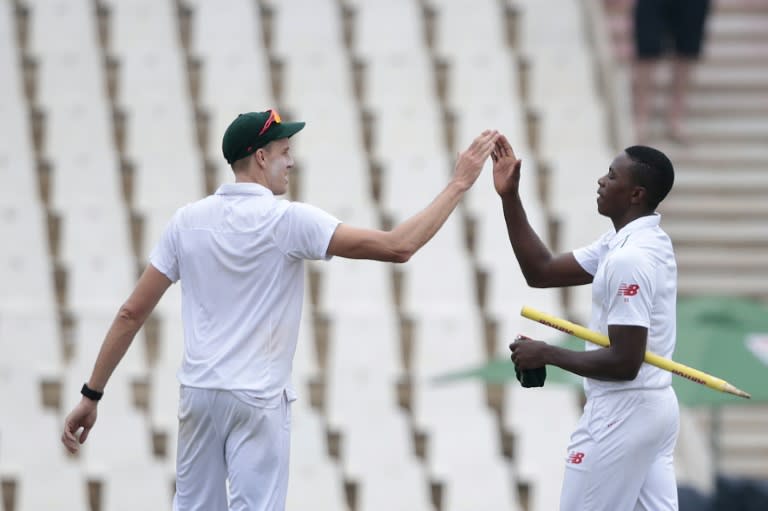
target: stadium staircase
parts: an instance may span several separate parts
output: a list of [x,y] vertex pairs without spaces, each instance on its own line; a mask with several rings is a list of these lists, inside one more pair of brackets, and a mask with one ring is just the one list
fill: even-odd
[[[761,0],[718,0],[712,2],[703,55],[694,73],[689,94],[689,111],[686,121],[690,139],[687,145],[673,144],[665,138],[662,124],[657,124],[649,144],[657,145],[671,156],[677,170],[675,188],[661,208],[665,227],[675,243],[679,268],[679,292],[681,296],[717,295],[750,297],[763,301],[768,300],[768,209],[765,198],[768,194],[768,17],[768,3]],[[698,411],[700,428],[717,449],[716,470],[729,475],[768,479],[768,438],[758,432],[768,431],[768,409],[763,405],[724,407],[720,412]],[[633,52],[630,0],[602,0],[616,65],[626,84]],[[654,115],[662,119],[669,74],[661,69],[654,85]]]
[[[764,198],[768,189],[768,71],[768,4],[759,0],[720,0],[712,2],[703,56],[693,74],[686,123],[690,143],[686,145],[671,144],[664,136],[664,127],[657,123],[650,142],[669,152],[678,170],[674,192],[664,204],[665,224],[675,243],[679,262],[681,295],[717,294],[754,297],[763,300],[768,299],[765,276],[768,269],[768,212]],[[604,3],[617,61],[627,70],[632,56],[630,1],[605,0]],[[662,118],[670,73],[662,65],[654,85],[654,113],[658,119]]]

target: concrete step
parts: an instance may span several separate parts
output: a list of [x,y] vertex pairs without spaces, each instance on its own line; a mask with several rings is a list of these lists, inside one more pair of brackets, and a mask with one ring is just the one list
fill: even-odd
[[[728,67],[761,66],[768,58],[768,39],[764,41],[759,40],[753,41],[724,41],[719,44],[713,44],[705,47],[699,65],[703,67],[711,66],[722,67]],[[634,54],[634,47],[632,41],[626,38],[617,38],[614,42],[613,48],[615,59],[625,63],[632,61]]]
[[717,15],[721,13],[751,13],[753,14],[768,13],[768,4],[763,0],[717,0],[713,2],[712,9],[712,15]]
[[[759,427],[764,433],[768,431],[768,406],[763,404],[757,405],[726,406],[721,409],[720,420],[722,427],[731,430],[747,429],[751,431],[755,427]],[[768,441],[768,435],[765,435],[765,440]]]
[[726,428],[737,428],[741,427],[745,424],[761,424],[768,432],[768,405],[764,404],[732,404],[720,408],[716,417],[712,410],[706,409],[696,409],[692,411],[698,423],[704,428],[710,428],[714,420],[719,420],[721,427]]
[[[698,67],[693,70],[690,88],[691,92],[713,92],[722,93],[745,92],[753,92],[768,94],[768,66],[756,67],[735,68],[710,65]],[[667,90],[671,82],[672,75],[670,66],[661,66],[656,74],[653,85],[658,91]]]
[[[713,2],[711,7],[712,11],[710,15],[714,17],[718,15],[739,13],[754,14],[760,14],[768,12],[768,4],[763,0],[717,0]],[[605,15],[629,15],[636,0],[604,0],[603,3]]]
[[706,67],[713,65],[720,67],[749,66],[759,66],[765,63],[768,58],[768,37],[766,40],[742,41],[736,41],[725,43],[713,44],[705,48],[700,65]]
[[[746,119],[732,118],[688,118],[685,122],[685,129],[692,145],[712,143],[719,144],[727,142],[731,145],[738,143],[747,145],[768,143],[768,118],[750,118]],[[666,132],[666,123],[661,119],[655,118],[649,125],[651,138],[661,136]]]
[[731,456],[725,452],[718,465],[720,472],[729,475],[760,479],[768,479],[768,464],[764,457],[757,457]]
[[768,11],[764,13],[753,12],[718,13],[710,16],[706,30],[707,30],[707,40],[706,44],[709,46],[718,46],[722,44],[726,41],[748,41],[763,42],[768,40]]
[[762,252],[747,249],[739,250],[733,248],[713,247],[693,247],[685,248],[676,246],[676,255],[679,271],[683,273],[713,272],[726,273],[734,272],[756,274],[768,274],[768,249]]
[[[716,250],[720,251],[729,250],[734,252],[751,251],[755,253],[764,254],[768,257],[768,239],[755,238],[738,240],[728,239],[699,239],[681,236],[671,238],[676,250],[692,252],[697,251],[709,251]],[[663,224],[667,223],[666,217]]]
[[[720,436],[721,448],[725,451],[733,452],[738,450],[743,452],[744,454],[759,455],[763,456],[768,455],[768,435],[765,434],[765,430],[754,431],[734,430],[729,428],[722,431]],[[756,429],[761,426],[765,427],[765,424],[757,424]]]
[[675,242],[685,241],[706,244],[712,242],[721,242],[736,243],[754,240],[764,240],[768,243],[768,224],[761,218],[749,220],[728,221],[723,219],[703,221],[694,220],[678,219],[667,216],[664,222],[664,229]]
[[710,295],[744,297],[750,297],[761,300],[768,300],[768,291],[764,274],[746,273],[699,271],[689,271],[684,268],[678,268],[678,296],[683,297],[687,296],[694,297],[704,295]]
[[[720,93],[714,94],[693,91],[687,98],[687,118],[725,117],[740,118],[764,118],[768,116],[768,101],[764,92],[741,92],[733,94]],[[668,104],[668,97],[662,94],[656,94],[651,100],[654,115],[661,117],[665,114]],[[765,60],[768,61],[768,55]]]
[[687,193],[683,190],[678,189],[673,196],[664,201],[663,208],[659,208],[660,212],[673,221],[693,221],[697,220],[703,222],[720,219],[732,221],[741,220],[749,220],[755,217],[761,217],[768,223],[768,203],[765,199],[765,195],[761,193],[747,196],[743,194],[735,194],[728,196],[719,195],[715,192],[703,193]]
[[706,144],[672,145],[662,149],[672,161],[678,174],[685,174],[689,176],[696,176],[699,170],[703,168],[714,168],[721,172],[727,172],[735,169],[749,171],[753,178],[768,183],[768,176],[765,171],[768,167],[768,146],[760,144],[732,143],[734,144]]
[[[710,16],[706,29],[705,52],[710,48],[733,42],[747,42],[764,43],[768,41],[768,13],[764,14],[749,12],[737,12],[735,13],[722,13]],[[627,42],[632,43],[634,27],[632,17],[622,14],[616,14],[606,17],[609,33],[614,43],[623,44]]]
[[[702,165],[691,167],[676,164],[675,184],[670,196],[670,200],[677,194],[678,190],[698,190],[707,191],[716,189],[724,194],[747,193],[768,193],[768,173],[759,168],[746,170],[741,168],[725,166],[716,162],[705,165],[702,161]],[[676,163],[674,156],[672,161]]]

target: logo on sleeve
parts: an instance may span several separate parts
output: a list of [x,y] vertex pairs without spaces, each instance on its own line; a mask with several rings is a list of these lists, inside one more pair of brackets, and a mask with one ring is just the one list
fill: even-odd
[[639,291],[640,286],[636,284],[631,284],[621,283],[619,287],[618,294],[619,296],[630,297],[637,295]]
[[571,452],[570,452],[567,459],[567,463],[572,464],[581,464],[583,461],[585,454],[586,453],[573,451]]

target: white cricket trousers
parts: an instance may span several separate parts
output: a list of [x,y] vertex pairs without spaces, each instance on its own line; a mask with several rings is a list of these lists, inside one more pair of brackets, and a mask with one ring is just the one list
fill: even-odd
[[564,480],[561,494],[560,511],[676,511],[678,507],[673,455],[679,428],[679,406],[673,389],[668,387],[663,389],[620,391],[589,399],[568,447]]
[[287,491],[290,438],[290,404],[284,392],[279,404],[262,408],[243,402],[230,391],[193,388],[182,386],[180,392],[176,492],[173,503],[173,511],[284,511]]

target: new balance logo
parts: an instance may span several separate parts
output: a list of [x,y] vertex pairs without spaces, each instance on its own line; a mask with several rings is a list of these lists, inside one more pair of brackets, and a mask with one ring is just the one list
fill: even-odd
[[571,452],[568,457],[567,462],[567,463],[572,464],[581,464],[585,455],[585,453],[581,452]]
[[617,294],[620,296],[635,296],[639,292],[640,286],[636,284],[629,284],[621,283]]

